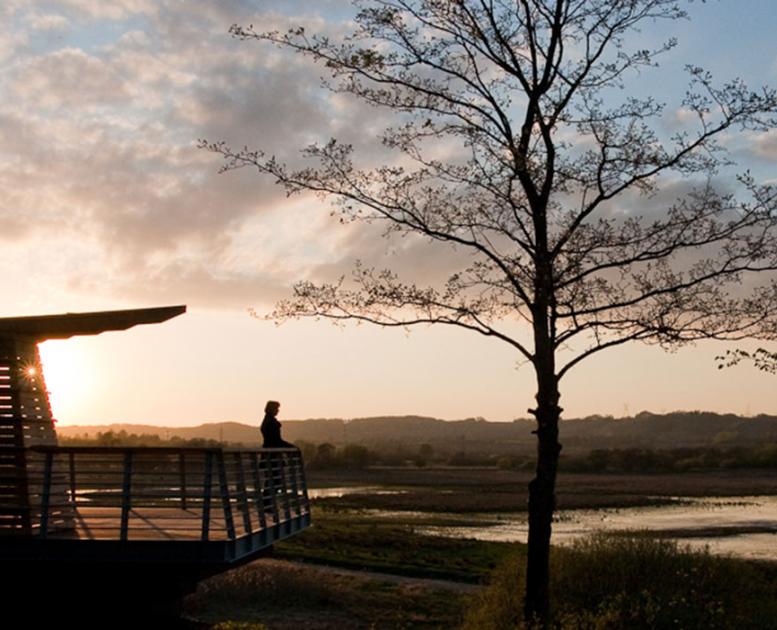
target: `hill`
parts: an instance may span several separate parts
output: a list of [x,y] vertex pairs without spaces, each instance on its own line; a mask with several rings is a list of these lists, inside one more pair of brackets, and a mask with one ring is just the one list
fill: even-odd
[[[283,420],[284,439],[294,442],[331,443],[335,445],[358,444],[377,450],[412,450],[421,444],[430,444],[437,452],[510,453],[531,452],[535,447],[532,419],[518,419],[511,422],[489,422],[481,418],[450,421],[418,416],[363,417],[351,420],[329,419]],[[561,440],[566,453],[587,451],[599,448],[651,448],[755,446],[767,442],[777,442],[777,416],[761,415],[751,417],[696,411],[688,412],[678,411],[667,414],[640,413],[633,417],[619,418],[596,416],[561,421]],[[155,435],[165,439],[176,437],[187,439],[201,438],[253,446],[262,442],[258,427],[236,422],[218,422],[189,427],[163,427],[147,424],[119,424],[57,427],[58,435],[70,437],[96,437],[98,433],[108,431]]]

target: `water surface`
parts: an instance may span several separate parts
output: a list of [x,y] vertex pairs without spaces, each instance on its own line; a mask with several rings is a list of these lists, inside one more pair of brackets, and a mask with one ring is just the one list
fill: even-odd
[[339,487],[321,488],[308,489],[309,498],[314,499],[337,498],[352,494],[372,494],[377,495],[400,494],[407,491],[394,489],[389,489],[379,486],[343,486]]
[[[582,536],[598,531],[648,530],[696,547],[708,546],[711,552],[747,558],[777,560],[777,496],[747,496],[739,497],[673,498],[673,504],[658,506],[558,511],[553,527],[554,543],[564,544]],[[473,524],[465,526],[425,526],[416,528],[417,532],[442,536],[472,538],[481,540],[526,542],[528,530],[525,512],[500,515],[473,515]]]

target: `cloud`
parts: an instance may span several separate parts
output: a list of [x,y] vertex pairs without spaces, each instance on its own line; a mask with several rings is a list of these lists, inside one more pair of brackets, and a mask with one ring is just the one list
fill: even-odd
[[[219,175],[220,157],[194,148],[198,137],[260,148],[294,165],[300,165],[299,148],[335,137],[354,144],[360,164],[379,164],[395,158],[380,145],[379,134],[393,120],[390,112],[361,105],[350,98],[321,89],[319,78],[327,70],[298,55],[253,41],[241,42],[226,34],[231,23],[253,23],[259,31],[301,23],[336,37],[346,30],[354,8],[344,0],[333,0],[312,6],[306,2],[272,3],[272,11],[258,12],[256,2],[194,0],[183,7],[179,2],[65,0],[46,4],[47,12],[30,10],[21,2],[13,10],[18,27],[0,25],[0,56],[8,50],[0,85],[11,97],[0,104],[0,239],[7,251],[47,250],[47,257],[31,257],[24,280],[32,288],[45,274],[47,289],[56,284],[85,295],[111,294],[144,302],[172,299],[229,308],[268,305],[288,294],[289,286],[299,279],[330,280],[349,273],[356,258],[368,266],[396,269],[400,276],[424,284],[438,284],[471,262],[468,253],[418,238],[382,239],[382,226],[359,223],[343,226],[329,216],[323,204],[310,195],[288,200],[273,180],[247,168]],[[65,33],[61,41],[50,36],[56,28]]]
[[[248,169],[219,175],[220,157],[195,149],[199,137],[265,146],[292,160],[316,132],[342,122],[333,120],[318,87],[318,69],[295,59],[281,66],[256,47],[228,38],[229,5],[239,6],[244,18],[254,3],[200,3],[204,11],[186,11],[163,4],[154,12],[145,3],[123,3],[109,10],[92,3],[68,2],[58,7],[83,29],[89,20],[121,19],[132,13],[146,13],[146,29],[130,21],[125,29],[101,29],[99,42],[80,45],[75,34],[63,48],[45,35],[46,28],[62,23],[42,15],[20,14],[31,27],[29,45],[10,64],[0,82],[14,97],[0,104],[0,182],[5,192],[0,204],[0,237],[10,257],[32,248],[47,255],[31,257],[20,280],[33,294],[39,286],[101,296],[110,293],[147,302],[151,296],[178,295],[178,299],[233,307],[275,302],[297,276],[310,247],[296,241],[299,225],[291,222],[262,225],[262,215],[276,213],[288,204],[281,189]],[[0,44],[13,36],[0,28]],[[324,238],[318,231],[307,238]],[[272,235],[267,244],[261,233]]]
[[71,10],[92,19],[123,20],[130,16],[140,14],[154,14],[157,10],[157,3],[153,0],[112,0],[108,3],[104,0],[58,0],[57,4],[65,10]]
[[63,31],[68,29],[70,25],[69,20],[64,15],[49,13],[40,13],[34,12],[26,15],[25,20],[33,30],[40,31]]
[[349,279],[357,259],[366,268],[389,269],[396,273],[401,281],[414,282],[421,286],[441,286],[453,273],[461,271],[474,260],[469,251],[414,235],[410,235],[403,238],[382,236],[385,225],[356,222],[339,227],[338,234],[332,238],[336,254],[326,261],[310,267],[308,271],[310,279],[321,282],[332,282],[343,276]]
[[768,161],[777,162],[777,130],[770,130],[766,132],[760,133],[753,138],[750,146],[753,153],[757,156]]
[[684,107],[680,107],[673,110],[664,115],[662,119],[666,129],[672,132],[694,130],[698,128],[699,124],[699,119],[697,113],[690,109]]
[[19,66],[11,80],[10,85],[17,98],[35,103],[39,106],[50,108],[74,108],[81,110],[86,107],[104,107],[126,102],[128,94],[123,78],[110,64],[77,48],[65,48],[49,54],[33,58]]
[[[256,305],[270,305],[289,295],[291,288],[274,278],[261,273],[224,273],[196,264],[174,263],[148,274],[145,283],[113,281],[111,291],[117,290],[126,297],[143,304],[170,303],[185,303],[194,307],[200,306],[213,308],[238,309],[247,309]],[[98,283],[91,283],[80,288],[102,289]]]
[[0,31],[0,62],[5,61],[15,55],[27,45],[28,37],[26,33],[12,32],[4,32]]

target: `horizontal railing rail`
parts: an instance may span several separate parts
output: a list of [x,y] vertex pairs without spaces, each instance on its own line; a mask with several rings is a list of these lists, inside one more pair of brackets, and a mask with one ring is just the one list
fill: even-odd
[[[0,520],[0,535],[24,535],[42,538],[63,538],[129,540],[167,540],[232,541],[274,528],[284,535],[299,529],[301,521],[309,518],[310,507],[301,453],[293,448],[255,449],[140,447],[68,447],[38,446],[23,449],[26,469],[24,494],[0,496],[0,511],[28,510],[27,527],[4,527]],[[17,469],[0,469],[0,481],[15,479],[23,472]]]

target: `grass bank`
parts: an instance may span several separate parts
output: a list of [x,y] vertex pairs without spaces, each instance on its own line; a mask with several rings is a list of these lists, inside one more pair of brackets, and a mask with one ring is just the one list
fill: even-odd
[[185,600],[185,613],[188,617],[210,625],[213,630],[311,630],[338,628],[338,630],[416,628],[455,628],[461,625],[466,597],[458,593],[414,583],[398,583],[369,576],[339,573],[322,567],[302,566],[267,558],[201,582],[196,593]]

